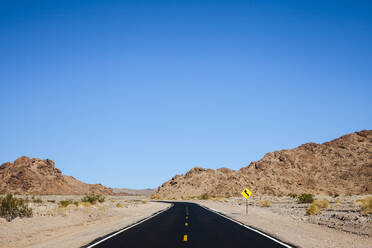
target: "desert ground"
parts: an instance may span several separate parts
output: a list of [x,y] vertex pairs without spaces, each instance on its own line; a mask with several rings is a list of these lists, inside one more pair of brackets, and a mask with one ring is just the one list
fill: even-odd
[[246,215],[245,202],[244,198],[235,197],[233,198],[217,198],[205,200],[190,200],[227,216],[278,238],[283,241],[298,247],[304,247],[308,248],[313,247],[352,248],[350,247],[370,248],[372,243],[372,218],[371,214],[362,214],[359,204],[356,200],[363,199],[369,196],[345,196],[337,197],[319,196],[314,198],[321,199],[326,199],[329,203],[329,207],[320,210],[322,212],[315,215],[307,215],[306,210],[312,204],[298,204],[296,199],[286,196],[282,197],[264,196],[258,196],[249,198],[248,205],[248,215]]
[[[97,238],[105,235],[137,222],[149,216],[170,206],[170,204],[155,202],[150,202],[143,197],[137,196],[106,196],[104,203],[99,203],[91,204],[83,202],[79,202],[83,196],[64,196],[51,195],[47,196],[35,196],[36,201],[28,203],[33,210],[33,217],[27,218],[17,218],[9,222],[0,217],[0,248],[7,248],[12,247],[17,248],[25,247],[38,248],[50,247],[67,248],[80,247],[92,241]],[[65,207],[58,202],[72,199],[72,203]]]
[[[315,200],[325,200],[328,204],[314,214],[307,215],[306,211],[312,205],[308,203],[298,203],[298,198],[286,196],[253,196],[248,199],[248,215],[245,211],[245,199],[241,197],[232,197],[228,198],[210,197],[206,199],[184,199],[179,201],[194,202],[269,234],[297,247],[327,247],[348,248],[353,247],[370,248],[372,243],[372,216],[361,209],[360,200],[372,195],[358,196],[347,196],[315,196]],[[0,217],[0,247],[70,247],[80,247],[89,243],[93,240],[137,222],[149,216],[170,206],[170,204],[150,200],[145,196],[106,196],[105,201],[101,203],[90,204],[81,201],[82,196],[71,196],[51,195],[47,196],[35,196],[28,204],[33,210],[33,218],[17,218],[9,222]],[[60,204],[67,200],[72,200],[67,207]],[[26,196],[16,196],[24,198]]]

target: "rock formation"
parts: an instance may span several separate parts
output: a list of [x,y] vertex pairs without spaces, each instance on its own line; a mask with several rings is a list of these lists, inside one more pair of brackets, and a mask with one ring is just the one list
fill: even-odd
[[70,176],[63,175],[61,171],[55,167],[55,163],[49,159],[42,160],[35,158],[30,159],[24,155],[13,162],[6,162],[0,166],[0,194],[10,193],[17,194],[41,194],[45,195],[50,194],[56,195],[60,194],[64,195],[73,194],[85,194],[90,193],[113,194],[112,189],[105,187],[100,184],[86,184]]
[[290,193],[335,194],[372,194],[372,130],[364,130],[364,131],[352,133],[322,144],[307,143],[293,149],[276,151],[266,154],[261,160],[253,162],[237,171],[224,168],[215,170],[195,167],[184,175],[177,175],[160,186],[154,194],[161,198],[181,198],[196,197],[206,193],[212,196],[238,196],[243,189],[247,186],[254,194],[283,195]]

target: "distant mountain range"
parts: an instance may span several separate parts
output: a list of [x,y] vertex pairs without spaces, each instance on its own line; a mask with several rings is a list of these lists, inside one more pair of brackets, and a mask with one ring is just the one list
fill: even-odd
[[291,193],[336,194],[372,194],[372,130],[365,130],[346,135],[334,140],[321,144],[307,143],[290,150],[283,150],[267,153],[261,160],[253,162],[237,171],[226,168],[222,168],[215,170],[196,167],[183,175],[177,175],[157,188],[155,195],[160,198],[180,198],[197,197],[206,193],[212,196],[239,196],[241,191],[247,186],[254,194],[285,195]]
[[222,168],[215,170],[196,167],[183,175],[177,175],[156,189],[148,189],[136,190],[124,188],[116,188],[112,189],[99,184],[88,184],[80,181],[70,176],[63,175],[61,171],[55,167],[54,161],[47,159],[43,160],[36,158],[30,158],[23,156],[12,162],[3,163],[0,167],[0,194],[10,193],[17,194],[52,194],[59,195],[96,193],[105,194],[136,195],[149,196],[153,194],[161,198],[180,198],[197,197],[206,193],[212,196],[238,196],[245,186],[256,194],[285,195],[290,193],[337,194],[372,194],[372,130],[366,130],[346,135],[334,140],[321,144],[307,143],[293,149],[276,151],[266,154],[261,160],[253,162],[237,171],[226,168]]
[[140,195],[147,196],[151,196],[155,191],[155,189],[137,189],[119,188],[113,188],[113,192],[116,194],[123,195],[136,195],[136,196]]

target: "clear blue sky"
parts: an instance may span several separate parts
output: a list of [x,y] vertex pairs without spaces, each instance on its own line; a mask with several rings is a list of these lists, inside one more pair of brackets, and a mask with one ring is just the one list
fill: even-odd
[[238,169],[263,156],[266,152],[295,147],[306,142],[324,142],[347,133],[372,128],[372,1],[166,1],[34,1],[0,0],[0,162],[11,161],[22,155],[52,159],[64,173],[90,183],[101,183],[108,186],[137,188],[156,187],[176,174],[184,173],[195,166],[213,168],[226,167]]

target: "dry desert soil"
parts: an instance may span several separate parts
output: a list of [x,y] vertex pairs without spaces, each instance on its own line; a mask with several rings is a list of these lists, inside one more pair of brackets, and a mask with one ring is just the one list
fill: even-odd
[[139,221],[153,214],[170,206],[170,204],[155,202],[149,202],[139,197],[117,196],[109,196],[104,203],[97,203],[93,205],[80,203],[78,206],[71,204],[66,207],[59,206],[58,202],[62,200],[70,199],[78,201],[82,196],[57,196],[37,196],[42,199],[43,203],[29,203],[35,215],[30,218],[17,218],[8,223],[4,218],[0,218],[0,248],[46,248],[50,247],[61,248],[69,248],[80,247],[99,237],[103,236]]
[[[245,212],[245,202],[241,197],[221,198],[215,198],[207,200],[189,200],[211,209],[280,239],[297,247],[333,247],[348,248],[353,247],[370,248],[372,241],[372,220],[371,215],[363,215],[356,201],[363,196],[315,197],[327,200],[331,206],[312,216],[306,215],[306,210],[310,204],[298,204],[296,200],[290,197],[258,196],[252,196],[249,201],[249,210],[247,216]],[[92,205],[80,203],[76,207],[73,203],[66,207],[62,207],[57,203],[62,200],[70,199],[78,201],[83,196],[36,196],[41,199],[43,203],[29,203],[34,212],[34,216],[30,218],[17,218],[10,223],[0,217],[0,247],[29,247],[33,248],[40,247],[56,247],[65,248],[81,247],[95,239],[132,224],[170,206],[170,204],[153,201],[148,201],[148,197],[130,196],[106,196],[105,202]],[[269,203],[266,207],[264,202]]]
[[[336,199],[331,200],[327,197],[330,203],[330,208],[323,210],[320,214],[313,216],[307,216],[305,209],[311,204],[299,204],[293,199],[289,197],[281,197],[263,196],[251,198],[248,207],[248,216],[245,211],[245,200],[238,198],[218,198],[211,200],[191,200],[194,202],[225,215],[240,222],[271,235],[281,240],[297,247],[312,248],[370,248],[372,243],[372,220],[371,215],[362,215],[355,203],[361,196],[354,196],[344,197],[340,204]],[[266,207],[262,207],[262,203],[269,200],[270,206]]]

